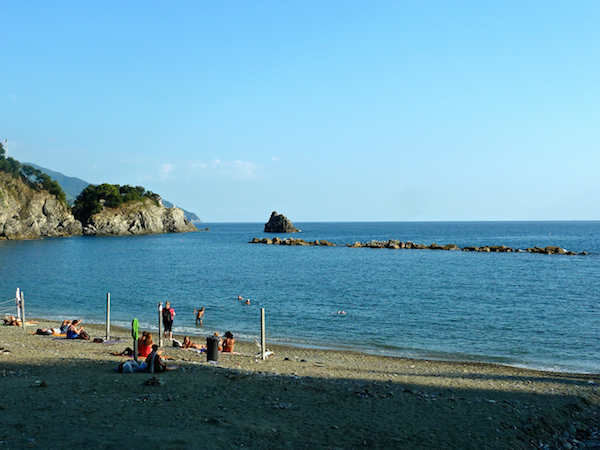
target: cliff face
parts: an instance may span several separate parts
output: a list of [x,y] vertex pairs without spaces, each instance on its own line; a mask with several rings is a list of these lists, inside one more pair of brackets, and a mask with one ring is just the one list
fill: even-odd
[[197,231],[196,227],[186,219],[182,210],[176,207],[168,208],[157,206],[150,200],[144,202],[130,203],[117,208],[106,208],[101,212],[91,217],[88,224],[83,227],[80,221],[76,220],[67,206],[57,200],[55,196],[45,191],[34,191],[21,180],[0,171],[0,240],[13,239],[33,239],[45,237],[51,237],[81,235],[123,235],[164,233]]
[[82,234],[82,224],[75,219],[67,207],[46,191],[37,191],[30,188],[20,179],[14,178],[5,172],[0,172],[0,239],[30,239],[59,236],[78,235]]
[[182,210],[176,207],[168,208],[157,206],[149,199],[144,202],[136,202],[126,204],[117,208],[106,208],[101,212],[92,216],[83,230],[84,235],[125,235],[182,232],[197,231],[196,227],[186,219]]

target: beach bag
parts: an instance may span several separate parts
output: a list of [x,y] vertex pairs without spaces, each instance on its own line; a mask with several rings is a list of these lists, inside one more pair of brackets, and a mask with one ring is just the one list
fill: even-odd
[[80,339],[86,340],[90,340],[90,336],[84,331],[82,330],[77,337]]
[[182,343],[176,339],[173,339],[172,344],[173,347],[178,348],[182,347]]

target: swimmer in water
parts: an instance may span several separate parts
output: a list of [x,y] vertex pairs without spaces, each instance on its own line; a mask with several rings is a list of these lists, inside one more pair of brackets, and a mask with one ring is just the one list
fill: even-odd
[[205,309],[203,306],[202,308],[193,310],[195,315],[196,315],[196,324],[197,326],[199,321],[201,327],[203,324],[203,319],[205,311]]
[[250,305],[250,299],[248,298],[245,303],[246,305]]
[[243,297],[240,295],[238,295],[238,299],[239,301],[243,301]]

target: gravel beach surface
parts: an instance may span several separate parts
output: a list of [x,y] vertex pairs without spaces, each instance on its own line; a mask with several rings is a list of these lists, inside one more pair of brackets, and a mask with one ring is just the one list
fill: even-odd
[[[207,362],[206,354],[165,346],[164,351],[169,364],[179,369],[159,374],[116,372],[117,365],[131,358],[113,355],[133,345],[129,330],[112,328],[108,344],[29,334],[38,328],[55,327],[60,324],[41,320],[39,324],[23,328],[0,326],[0,377],[2,401],[0,405],[0,448],[84,447],[88,449],[136,448],[143,449],[233,448],[288,449],[310,448],[329,449],[369,448],[406,449],[600,449],[598,430],[600,423],[600,375],[545,372],[488,364],[419,360],[371,355],[358,352],[309,349],[268,345],[273,354],[265,361],[256,357],[259,351],[254,342],[235,341],[237,354],[219,354],[218,364]],[[90,337],[104,337],[104,326],[83,324]]]

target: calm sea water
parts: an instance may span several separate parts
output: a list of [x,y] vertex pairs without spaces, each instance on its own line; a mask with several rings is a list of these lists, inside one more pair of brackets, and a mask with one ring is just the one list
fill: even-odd
[[[600,222],[438,222],[434,223],[295,223],[303,232],[292,235],[307,240],[325,239],[337,244],[392,239],[426,244],[505,245],[515,248],[554,245],[578,252],[587,251],[587,256],[542,255],[523,253],[486,253],[334,247],[298,247],[249,244],[251,238],[267,236],[259,223],[208,224],[210,232],[126,237],[76,237],[0,243],[0,302],[12,299],[18,286],[25,292],[27,316],[55,318],[82,318],[86,321],[104,323],[107,292],[111,294],[111,323],[128,326],[137,317],[144,329],[157,329],[157,303],[170,300],[176,311],[175,331],[202,336],[230,330],[238,337],[249,339],[260,335],[260,308],[266,309],[268,339],[272,342],[358,350],[389,355],[493,362],[551,370],[600,373]],[[195,327],[193,309],[206,307],[204,327]],[[251,299],[249,307],[236,299],[238,294]],[[335,314],[342,309],[347,315]]]

